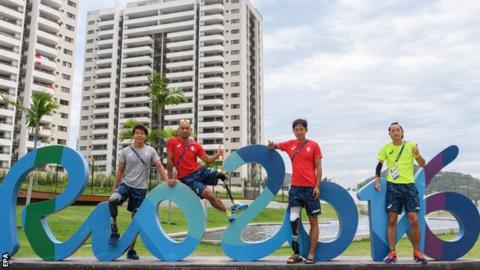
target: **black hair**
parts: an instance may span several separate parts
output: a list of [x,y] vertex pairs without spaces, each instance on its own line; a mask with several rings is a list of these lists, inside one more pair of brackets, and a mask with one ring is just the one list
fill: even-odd
[[402,131],[404,131],[403,128],[399,123],[400,122],[393,122],[389,125],[388,130],[390,132],[392,126],[394,125],[398,125]]
[[298,125],[302,125],[306,130],[308,126],[308,125],[307,121],[304,119],[297,119],[293,121],[292,125],[292,129],[293,129]]
[[148,129],[142,124],[138,124],[134,126],[132,130],[132,134],[135,134],[135,130],[137,130],[138,129],[143,131],[146,136],[148,136]]

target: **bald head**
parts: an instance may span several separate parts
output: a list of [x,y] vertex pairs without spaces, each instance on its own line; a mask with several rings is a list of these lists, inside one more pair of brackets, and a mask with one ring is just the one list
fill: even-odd
[[180,137],[184,139],[188,139],[190,137],[191,133],[192,130],[191,125],[189,121],[181,120],[177,129],[177,131]]

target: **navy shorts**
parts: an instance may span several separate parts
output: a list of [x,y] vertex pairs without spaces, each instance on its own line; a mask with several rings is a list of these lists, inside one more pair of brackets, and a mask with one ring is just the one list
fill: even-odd
[[120,205],[128,199],[128,201],[127,210],[131,212],[136,212],[141,205],[146,196],[147,190],[148,189],[139,189],[131,187],[123,183],[121,183],[114,192],[115,193],[119,193],[117,194],[121,195]]
[[303,187],[291,186],[289,191],[288,204],[288,208],[295,207],[304,207],[306,210],[308,216],[313,216],[321,214],[321,208],[319,199],[315,199],[313,195],[313,187]]
[[207,185],[211,185],[214,186],[218,184],[217,171],[215,170],[211,170],[203,167],[193,172],[187,176],[180,179],[183,183],[190,187],[201,199],[202,197],[201,195],[206,188]]
[[394,212],[400,214],[404,208],[406,213],[415,212],[419,212],[419,202],[418,191],[415,184],[395,184],[387,181],[387,188],[386,211],[388,213]]

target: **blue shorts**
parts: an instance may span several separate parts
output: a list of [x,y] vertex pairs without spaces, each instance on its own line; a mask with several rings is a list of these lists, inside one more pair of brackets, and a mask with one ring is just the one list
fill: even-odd
[[119,204],[120,205],[128,199],[127,211],[131,212],[136,212],[141,205],[146,196],[147,190],[148,189],[139,189],[131,187],[123,183],[121,183],[113,193],[117,193],[122,196],[121,197]]
[[291,186],[289,191],[288,198],[288,208],[295,207],[304,207],[306,210],[308,216],[315,216],[321,214],[321,208],[319,199],[315,199],[313,195],[313,187],[303,187]]
[[200,198],[204,198],[201,195],[206,188],[207,185],[211,185],[214,186],[218,184],[217,171],[215,170],[211,170],[203,167],[195,171],[188,175],[180,179],[183,183],[190,187]]
[[389,213],[393,212],[396,213],[401,214],[404,208],[406,213],[415,212],[419,212],[419,202],[418,191],[415,184],[395,184],[387,181],[387,187],[386,212]]

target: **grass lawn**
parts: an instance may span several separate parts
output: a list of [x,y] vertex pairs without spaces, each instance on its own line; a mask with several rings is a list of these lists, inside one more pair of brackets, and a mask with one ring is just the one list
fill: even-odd
[[[71,206],[60,212],[54,214],[48,218],[48,223],[53,233],[58,240],[63,241],[68,239],[84,221],[93,209],[93,206]],[[187,225],[182,212],[177,208],[172,208],[172,220],[171,224],[167,224],[167,207],[161,207],[159,215],[164,230],[168,233],[186,231]],[[258,223],[278,223],[282,222],[285,210],[283,209],[263,209],[253,222]],[[370,244],[369,240],[360,240],[352,243],[342,256],[370,256]],[[214,209],[209,208],[207,214],[207,228],[219,227],[228,225],[228,221],[224,214]],[[225,256],[219,245],[203,243],[194,251],[193,256]],[[23,230],[18,230],[20,241],[20,250],[14,257],[37,257],[30,247]],[[130,221],[130,217],[125,207],[120,207],[119,212],[118,222],[121,232],[125,229]],[[400,257],[411,257],[411,247],[407,240],[403,239],[399,244],[398,249]],[[73,256],[93,256],[91,249],[91,239],[88,239],[84,244]],[[332,208],[326,204],[322,204],[322,214],[320,219],[335,219],[336,215]],[[480,241],[478,241],[474,248],[464,257],[468,258],[479,258],[480,250]],[[140,256],[152,256],[145,248],[140,238],[136,248]],[[286,256],[290,255],[291,251],[290,247],[282,247],[272,254],[274,256]],[[17,223],[20,224],[21,206],[17,206]],[[455,236],[450,234],[440,236],[444,239],[451,239]],[[304,221],[306,221],[306,215],[303,213]]]

